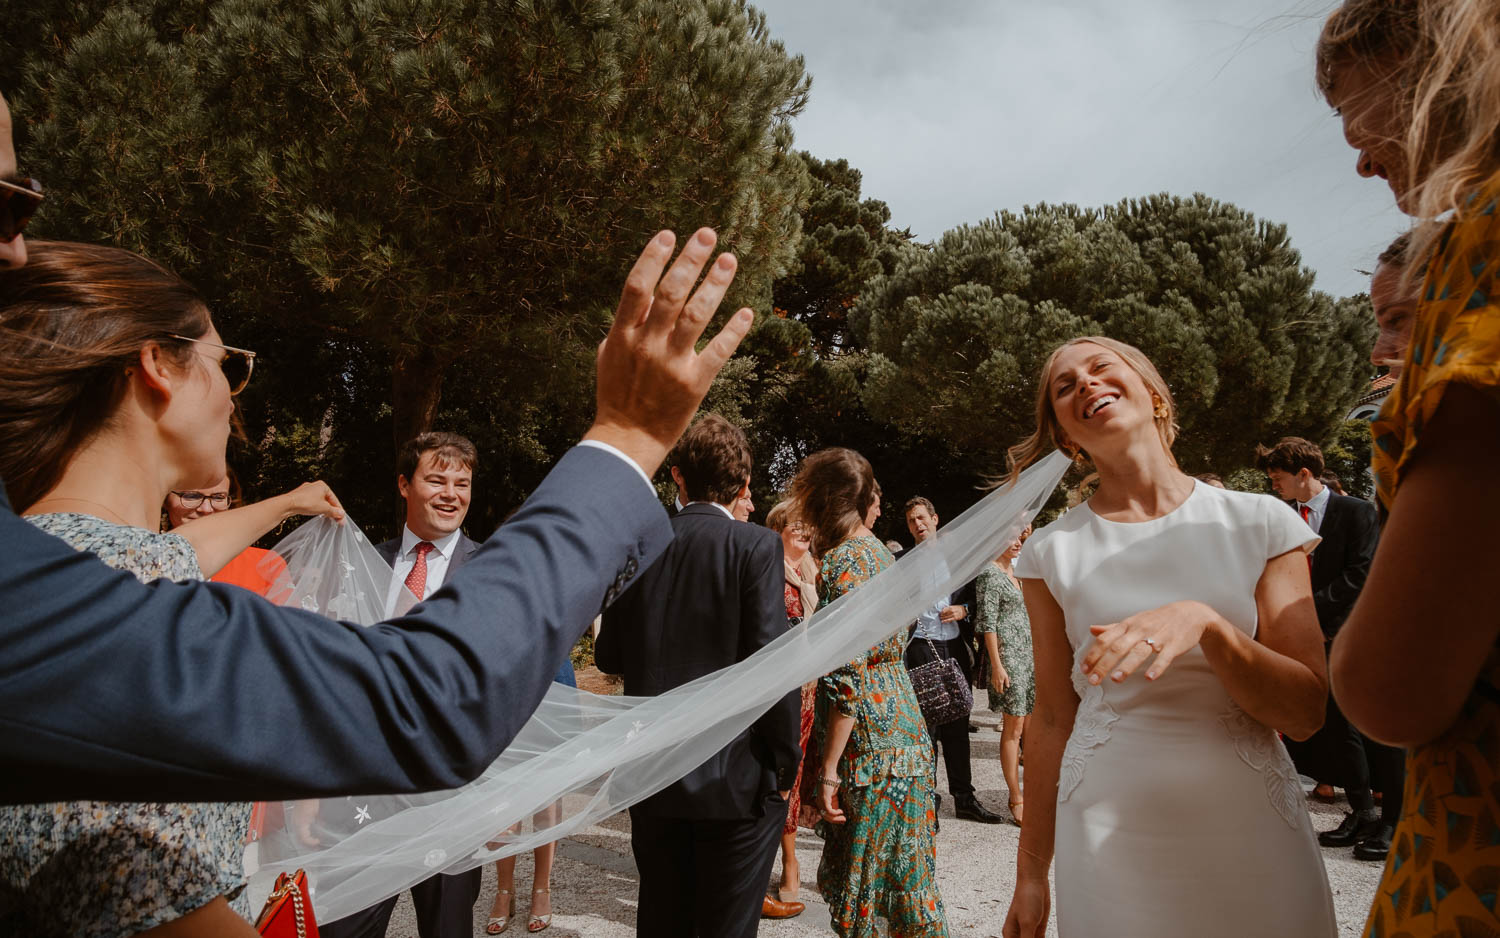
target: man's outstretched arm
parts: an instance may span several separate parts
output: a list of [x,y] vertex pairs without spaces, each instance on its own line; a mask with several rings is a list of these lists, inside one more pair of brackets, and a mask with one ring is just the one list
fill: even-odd
[[646,480],[687,425],[713,378],[749,329],[750,312],[742,309],[700,354],[695,346],[734,275],[734,258],[722,254],[696,291],[691,288],[715,246],[712,231],[699,231],[664,277],[675,241],[667,232],[649,244],[629,276],[613,328],[599,351],[599,414],[583,445],[569,452],[519,512],[438,593],[399,619],[365,629],[274,605],[235,587],[204,583],[143,585],[19,520],[0,497],[0,758],[0,801],[109,800],[265,800],[325,794],[400,792],[452,787],[473,778],[501,751],[530,716],[571,645],[589,622],[671,539],[670,527]]

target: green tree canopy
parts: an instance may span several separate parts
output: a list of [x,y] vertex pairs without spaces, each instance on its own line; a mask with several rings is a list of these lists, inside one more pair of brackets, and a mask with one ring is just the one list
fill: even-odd
[[1051,349],[1069,337],[1104,334],[1141,347],[1163,373],[1177,401],[1183,430],[1175,451],[1186,471],[1229,471],[1249,463],[1255,443],[1291,434],[1322,440],[1339,423],[1369,375],[1367,355],[1373,327],[1366,300],[1334,300],[1312,288],[1313,278],[1288,240],[1285,229],[1202,195],[1186,198],[1160,195],[1099,209],[1041,205],[947,232],[929,252],[908,253],[895,272],[869,283],[850,320],[871,355],[863,396],[870,413],[908,432],[935,435],[950,442],[974,474],[1001,470],[1005,449],[1032,430],[1038,373]]
[[116,243],[169,263],[206,292],[226,340],[262,353],[246,416],[258,452],[249,462],[254,475],[284,486],[314,473],[336,480],[360,518],[362,499],[390,503],[391,444],[437,423],[497,448],[503,482],[489,510],[497,514],[528,490],[552,455],[581,432],[592,407],[592,357],[633,256],[657,229],[715,226],[742,270],[729,304],[769,309],[771,279],[792,261],[809,181],[788,127],[809,91],[802,62],[769,36],[764,17],[741,0],[582,0],[553,4],[467,0],[319,0],[301,5],[259,0],[42,2],[26,5],[8,27],[23,56],[0,73],[21,83],[14,97],[27,165],[45,166],[50,198],[39,235]]

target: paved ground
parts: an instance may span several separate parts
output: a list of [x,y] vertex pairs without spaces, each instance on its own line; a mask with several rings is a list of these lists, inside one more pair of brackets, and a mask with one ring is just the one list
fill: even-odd
[[[547,938],[629,938],[634,935],[636,878],[629,846],[629,817],[622,814],[561,843],[554,872],[552,897],[555,915]],[[1014,865],[1019,829],[1011,825],[982,825],[953,819],[950,799],[944,799],[937,845],[940,888],[947,906],[951,934],[956,938],[999,936],[1014,883]],[[1349,850],[1323,850],[1338,914],[1341,938],[1357,938],[1381,872],[1381,865],[1354,861]],[[798,851],[806,910],[798,919],[763,923],[759,934],[765,938],[794,938],[832,935],[827,909],[817,898],[814,882],[822,841],[805,830],[799,837]],[[991,729],[998,717],[980,709],[974,716],[983,729],[972,738],[974,779],[981,800],[1004,814],[1007,796],[998,760],[998,733]],[[532,879],[531,858],[526,854],[517,863],[518,916],[505,935],[525,935],[526,897]],[[402,897],[387,934],[389,938],[417,938],[408,897]],[[474,936],[480,936],[496,889],[493,866],[486,868],[483,892],[476,908]],[[1335,827],[1343,814],[1344,804],[1308,803],[1318,830]],[[939,790],[947,790],[940,769]]]

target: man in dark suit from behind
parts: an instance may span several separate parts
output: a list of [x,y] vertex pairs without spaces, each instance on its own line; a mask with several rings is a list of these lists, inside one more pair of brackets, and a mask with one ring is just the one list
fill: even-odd
[[[401,535],[374,547],[393,570],[386,601],[385,616],[392,617],[432,595],[480,547],[460,530],[470,504],[477,452],[473,443],[457,433],[426,432],[407,442],[399,452],[397,462],[397,488],[407,506]],[[470,938],[473,932],[473,908],[481,889],[482,867],[453,875],[439,873],[411,888],[420,938]],[[383,938],[398,897],[393,897],[359,912],[319,927],[322,938]]]
[[[1256,466],[1267,474],[1275,491],[1289,502],[1322,539],[1310,557],[1310,573],[1316,611],[1326,642],[1330,644],[1360,595],[1377,546],[1379,527],[1376,509],[1371,502],[1332,492],[1321,480],[1325,465],[1320,447],[1299,437],[1286,437],[1270,448],[1258,447]],[[1401,753],[1368,739],[1346,720],[1330,693],[1324,726],[1309,740],[1289,747],[1303,772],[1317,776],[1330,774],[1345,791],[1351,810],[1339,826],[1318,836],[1324,847],[1354,847],[1357,859],[1384,860],[1402,803]],[[1383,792],[1383,814],[1375,808],[1371,778]]]
[[[601,671],[623,675],[626,695],[655,696],[742,660],[786,633],[783,552],[779,536],[764,527],[736,522],[731,509],[747,492],[751,466],[750,448],[742,430],[712,413],[692,426],[674,451],[673,474],[682,486],[685,504],[671,521],[675,538],[658,560],[605,612],[594,655]],[[786,800],[802,756],[799,741],[800,693],[794,689],[724,748],[677,782],[631,808],[632,846],[640,876],[636,934],[653,938],[749,938],[756,934],[762,911],[785,918],[803,910],[800,903],[778,903],[765,897],[786,814]]]

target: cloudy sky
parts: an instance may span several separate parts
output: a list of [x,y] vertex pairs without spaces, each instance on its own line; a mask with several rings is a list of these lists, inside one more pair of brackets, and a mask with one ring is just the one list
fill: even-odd
[[823,158],[846,158],[864,173],[864,193],[889,203],[896,227],[908,226],[924,241],[962,223],[1043,201],[1095,206],[1162,191],[1185,195],[1200,191],[1287,226],[1293,243],[1317,275],[1317,287],[1340,296],[1365,291],[1369,282],[1360,273],[1405,225],[1383,180],[1361,180],[1333,112],[1315,92],[1312,51],[1331,0],[929,0],[752,0],[790,51],[804,56],[813,81],[810,104],[796,122],[797,145]]

